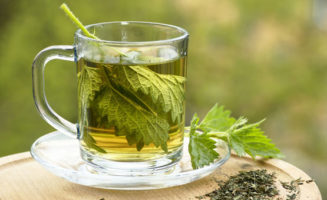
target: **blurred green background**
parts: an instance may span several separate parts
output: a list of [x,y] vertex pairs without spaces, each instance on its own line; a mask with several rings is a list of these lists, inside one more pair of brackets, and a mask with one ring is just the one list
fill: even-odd
[[[161,22],[183,27],[190,32],[188,67],[187,103],[187,122],[195,111],[202,117],[214,103],[218,102],[232,110],[235,117],[242,115],[246,116],[253,122],[267,117],[263,128],[286,156],[286,160],[302,169],[315,179],[322,192],[323,196],[327,196],[327,34],[327,4],[322,0],[304,0],[300,1],[288,0],[279,1],[243,0],[208,0],[204,1],[188,0],[165,0],[149,1],[112,0],[108,1],[92,0],[66,2],[85,24],[107,21],[132,20]],[[44,134],[54,130],[39,115],[34,105],[32,94],[31,65],[36,54],[45,47],[52,45],[73,43],[73,35],[76,29],[69,20],[58,7],[63,2],[58,0],[0,0],[0,155],[1,156],[29,150],[33,141]],[[76,121],[76,71],[74,63],[55,61],[49,64],[46,71],[46,91],[49,102],[57,112],[72,121]]]

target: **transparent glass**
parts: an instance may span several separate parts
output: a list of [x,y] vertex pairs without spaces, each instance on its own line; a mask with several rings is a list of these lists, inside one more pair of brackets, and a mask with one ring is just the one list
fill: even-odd
[[[75,33],[75,44],[71,46],[54,46],[46,48],[37,55],[33,64],[33,92],[36,105],[41,115],[48,123],[61,132],[80,141],[80,150],[82,159],[87,162],[93,170],[119,175],[144,175],[156,173],[165,173],[180,160],[182,155],[184,131],[186,64],[188,39],[188,34],[184,29],[170,25],[146,22],[109,22],[86,26],[86,28],[100,39],[94,39],[87,37],[79,30]],[[54,59],[74,61],[77,65],[78,89],[78,121],[76,125],[59,116],[48,104],[44,91],[44,70],[46,63]]]

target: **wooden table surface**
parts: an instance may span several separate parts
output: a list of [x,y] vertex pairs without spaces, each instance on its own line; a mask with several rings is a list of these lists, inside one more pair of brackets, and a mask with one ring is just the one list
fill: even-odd
[[[165,200],[184,199],[188,200],[197,199],[196,196],[203,195],[217,188],[216,180],[226,180],[229,175],[234,175],[241,171],[247,171],[257,169],[266,169],[270,172],[276,172],[278,181],[289,181],[299,178],[306,180],[312,179],[309,176],[299,169],[285,161],[274,159],[266,161],[254,161],[249,158],[242,158],[232,155],[230,159],[220,168],[216,170],[213,174],[189,184],[164,189],[137,191],[123,191],[98,189],[74,184],[52,174],[45,169],[30,156],[29,152],[16,154],[0,158],[0,200],[50,200],[54,199],[67,200],[75,200],[79,199],[88,200],[113,200],[128,199],[132,200],[145,199]],[[322,200],[320,192],[316,184],[312,182],[310,183],[305,183],[298,188],[300,192],[297,199],[300,200]],[[277,180],[276,183],[281,195],[280,196],[282,199],[286,199],[287,192],[280,184]]]

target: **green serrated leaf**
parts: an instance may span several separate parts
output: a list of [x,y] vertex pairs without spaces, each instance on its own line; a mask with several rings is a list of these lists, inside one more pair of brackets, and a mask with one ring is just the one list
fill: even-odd
[[190,128],[190,136],[197,134],[196,133],[197,127],[199,120],[199,116],[198,118],[197,113],[195,113],[192,118]]
[[84,141],[86,145],[91,148],[101,153],[106,153],[106,151],[100,147],[95,144],[96,142],[92,136],[88,134],[85,134],[83,137],[83,143]]
[[200,168],[211,163],[216,159],[218,158],[219,154],[215,151],[216,147],[215,143],[217,142],[212,139],[205,133],[199,134],[201,133],[196,132],[196,127],[198,123],[199,119],[195,113],[191,122],[190,137],[189,147],[189,151],[191,158],[192,167],[195,169]]
[[112,87],[107,87],[102,93],[99,97],[102,100],[98,102],[99,110],[103,112],[102,114],[107,116],[108,121],[111,125],[115,127],[119,135],[119,132],[128,133],[128,135],[135,135],[139,151],[143,147],[142,142],[146,145],[152,143],[156,146],[162,146],[164,150],[167,150],[167,143],[168,137],[169,125],[166,120],[161,118],[157,115],[146,110],[142,107],[133,101],[122,94],[117,90]]
[[139,66],[123,66],[119,68],[112,68],[110,74],[113,81],[127,89],[136,92],[140,92],[145,95],[151,96],[153,103],[159,105],[164,113],[171,112],[171,116],[173,121],[181,122],[181,118],[184,108],[184,88],[185,78],[180,76],[174,75],[170,75],[160,74],[156,73],[149,69],[145,67]]
[[205,131],[225,131],[229,129],[235,122],[236,121],[235,118],[231,117],[230,116],[231,112],[227,110],[226,109],[225,111],[223,106],[218,106],[218,104],[215,104],[207,114],[202,121],[200,125],[200,128]]
[[83,66],[83,68],[78,74],[79,85],[78,83],[79,94],[84,95],[80,97],[82,98],[80,99],[88,99],[91,101],[93,101],[95,96],[95,93],[99,91],[100,91],[103,80],[102,81],[101,69],[97,68],[90,67],[86,66]]
[[278,157],[282,157],[282,156],[279,149],[272,143],[271,144],[271,139],[264,135],[263,130],[262,132],[260,128],[257,127],[259,126],[261,122],[258,122],[258,123],[247,125],[238,129],[234,131],[230,134],[230,143],[231,147],[239,156],[243,156],[246,154],[250,155],[254,160],[256,156],[260,156],[266,158]]

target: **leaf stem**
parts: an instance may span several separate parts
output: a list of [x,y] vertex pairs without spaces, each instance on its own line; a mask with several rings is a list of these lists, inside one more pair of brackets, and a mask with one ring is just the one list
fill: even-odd
[[[138,97],[138,95],[132,90],[129,91],[133,94],[133,96],[138,100],[150,111],[156,116],[157,116],[157,113],[152,109],[150,105],[148,105],[145,101]],[[126,73],[125,67],[123,67],[124,72]],[[128,66],[130,69],[134,69],[132,67]]]
[[[77,27],[81,29],[84,34],[88,37],[92,38],[96,40],[101,40],[93,34],[88,31],[82,23],[73,13],[69,8],[66,3],[62,3],[60,7],[67,15]],[[127,57],[127,55],[123,52],[113,47],[109,47],[117,53],[123,56]]]
[[69,8],[66,3],[62,3],[64,4],[61,4],[60,8],[65,12],[75,25],[77,25],[78,29],[79,27],[87,37],[90,37],[94,39],[99,40],[99,38],[89,32],[85,27],[73,13]]
[[[103,68],[108,85],[113,91],[124,99],[129,103],[136,108],[136,109],[141,110],[148,112],[149,112],[148,110],[144,109],[144,108],[133,101],[131,100],[120,92],[114,88],[112,84],[107,71],[106,68]],[[150,108],[150,112],[156,116],[157,116],[157,113],[155,112]]]
[[228,137],[229,135],[229,133],[227,132],[209,132],[206,134],[210,137],[220,138],[223,137]]

